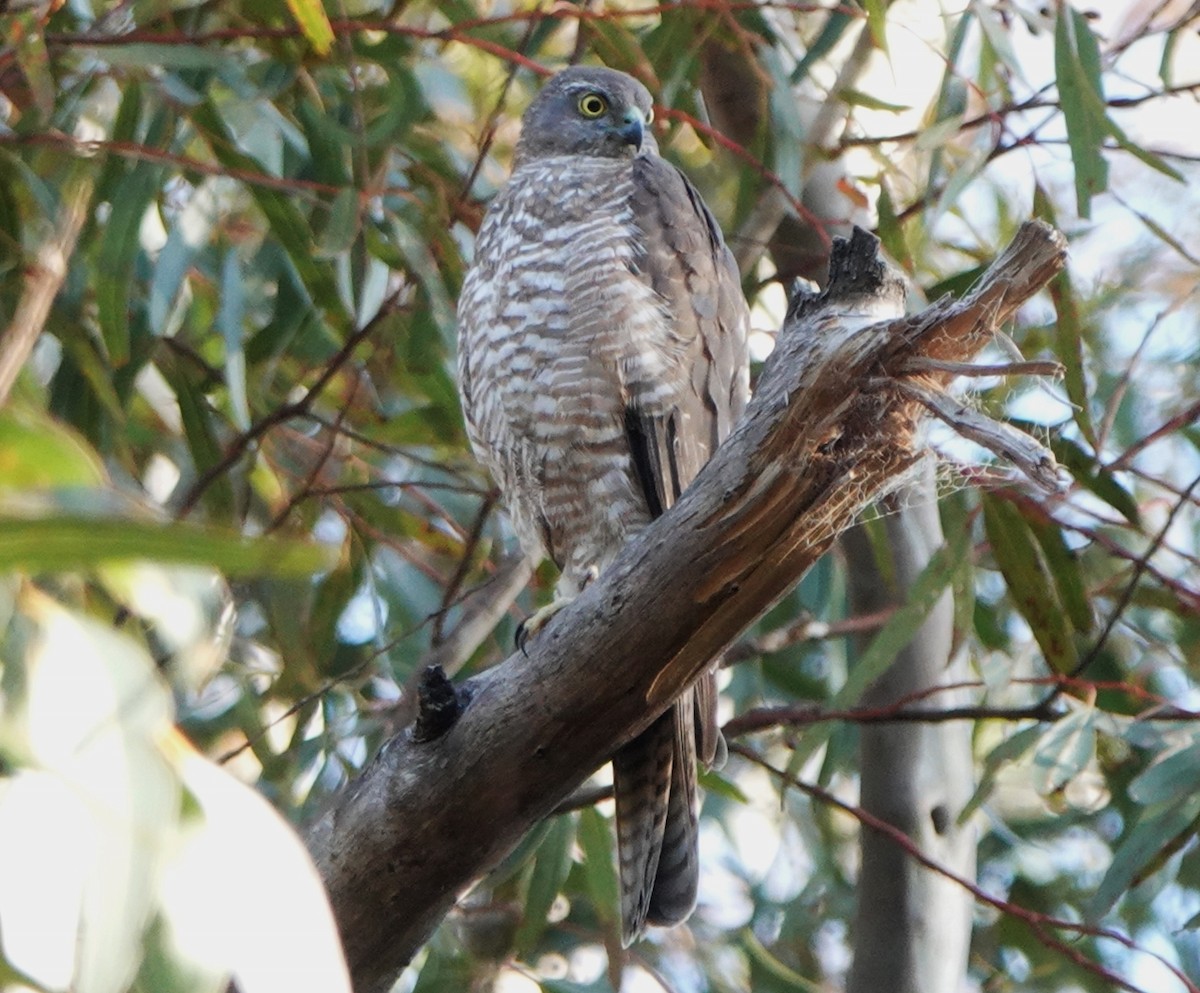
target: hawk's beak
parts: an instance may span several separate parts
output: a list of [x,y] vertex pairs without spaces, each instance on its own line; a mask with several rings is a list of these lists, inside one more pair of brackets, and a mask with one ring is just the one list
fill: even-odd
[[645,119],[641,111],[637,108],[630,108],[623,117],[624,124],[617,130],[624,142],[640,150],[644,137]]

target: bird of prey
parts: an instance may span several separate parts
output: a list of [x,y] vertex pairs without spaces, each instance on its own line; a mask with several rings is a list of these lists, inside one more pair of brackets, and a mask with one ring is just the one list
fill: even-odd
[[[570,599],[613,560],[628,539],[672,505],[742,414],[749,394],[748,313],[735,264],[711,213],[685,175],[658,154],[648,89],[626,74],[599,67],[573,67],[555,75],[525,111],[511,177],[485,214],[459,304],[458,382],[471,444],[500,487],[521,545],[536,560],[548,555],[561,570],[557,597]],[[644,732],[613,756],[623,941],[628,946],[651,924],[669,926],[687,919],[695,904],[698,880],[696,759],[711,763],[718,747],[715,675],[711,669]]]

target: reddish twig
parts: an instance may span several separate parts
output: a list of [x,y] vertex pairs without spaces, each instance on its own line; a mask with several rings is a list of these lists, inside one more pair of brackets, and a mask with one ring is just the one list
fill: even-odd
[[864,826],[889,838],[917,863],[965,889],[978,901],[1025,924],[1041,943],[1114,987],[1136,993],[1145,992],[1055,936],[1051,931],[1063,931],[1116,942],[1125,948],[1152,956],[1176,977],[1189,993],[1200,993],[1200,989],[1175,966],[1153,950],[1143,947],[1127,936],[1109,929],[1066,920],[1012,903],[988,893],[974,882],[951,871],[923,853],[911,838],[895,826],[815,785],[803,781],[783,770],[777,769],[751,748],[733,742],[728,749],[773,775],[785,784],[799,790],[811,798],[852,816]]

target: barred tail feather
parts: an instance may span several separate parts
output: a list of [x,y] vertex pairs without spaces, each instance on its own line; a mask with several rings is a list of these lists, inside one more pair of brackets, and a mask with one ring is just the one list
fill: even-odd
[[675,713],[673,707],[640,735],[617,752],[613,759],[613,765],[622,925],[622,944],[627,947],[640,936],[645,927],[660,856],[668,813],[675,742]]
[[674,746],[668,808],[661,849],[647,917],[648,922],[662,926],[672,926],[685,921],[695,907],[699,877],[696,763],[697,749],[692,692],[688,691],[674,705]]

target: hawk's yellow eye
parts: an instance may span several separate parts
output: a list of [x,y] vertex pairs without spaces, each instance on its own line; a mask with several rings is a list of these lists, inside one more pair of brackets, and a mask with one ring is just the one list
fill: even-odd
[[652,107],[645,115],[645,123],[648,125],[653,123],[654,119],[654,112]]
[[582,115],[587,118],[594,119],[603,115],[608,110],[608,104],[604,97],[596,93],[589,93],[580,98],[578,105],[579,110]]

